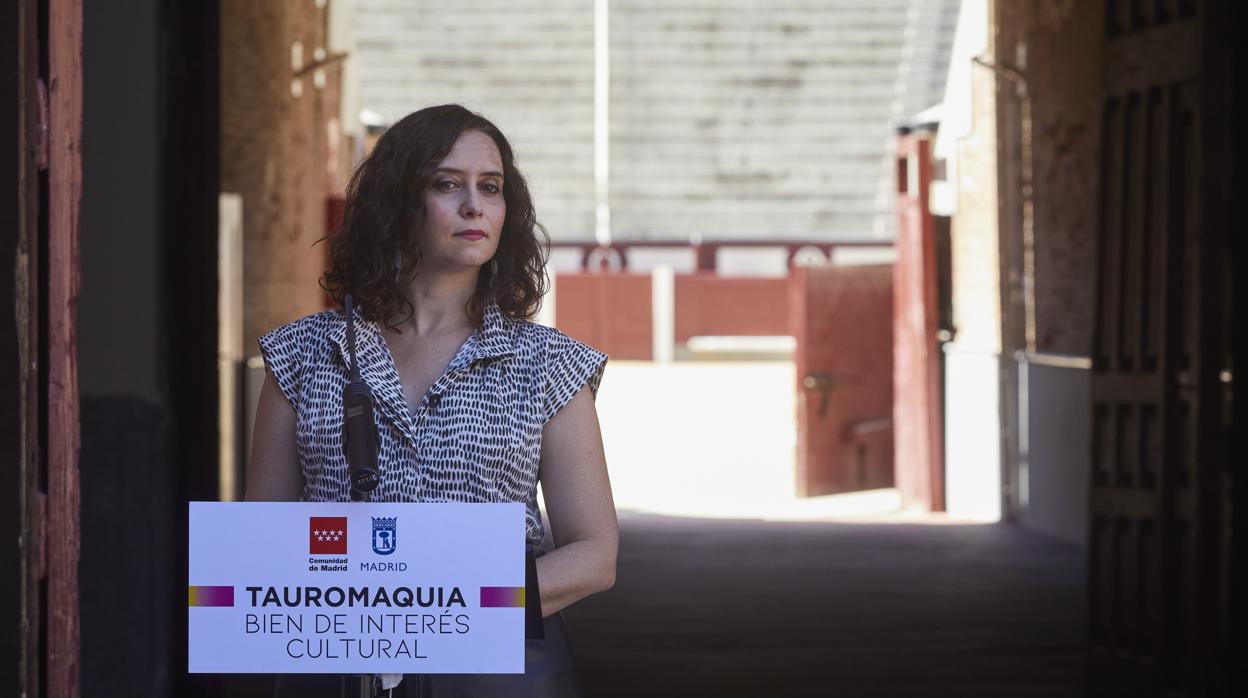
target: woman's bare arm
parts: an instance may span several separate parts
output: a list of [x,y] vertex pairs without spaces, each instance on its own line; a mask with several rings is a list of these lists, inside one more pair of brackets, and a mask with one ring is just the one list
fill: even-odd
[[247,471],[245,501],[297,501],[304,486],[303,477],[299,466],[296,441],[296,416],[293,408],[281,391],[268,368],[259,398],[253,431],[253,439]]
[[615,580],[618,545],[618,522],[611,491],[597,414],[589,387],[584,387],[544,426],[539,472],[548,516],[556,549],[536,560],[543,618],[587,596],[611,588]]

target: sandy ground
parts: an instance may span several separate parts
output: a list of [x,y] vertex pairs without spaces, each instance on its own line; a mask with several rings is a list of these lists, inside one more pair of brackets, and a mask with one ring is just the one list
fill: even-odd
[[851,520],[944,523],[948,518],[901,510],[898,493],[892,489],[812,498],[796,498],[794,476],[795,440],[794,367],[791,361],[715,362],[678,362],[666,365],[631,361],[610,361],[596,401],[617,511],[680,516],[774,520]]

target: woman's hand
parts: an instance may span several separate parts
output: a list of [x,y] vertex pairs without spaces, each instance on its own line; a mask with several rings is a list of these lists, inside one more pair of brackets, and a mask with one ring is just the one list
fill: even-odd
[[546,423],[543,430],[539,476],[556,550],[536,559],[543,617],[550,615],[586,596],[610,589],[615,581],[618,544],[618,522],[612,496],[596,409],[590,389],[584,387]]
[[245,501],[297,501],[305,485],[298,461],[296,434],[296,414],[266,366],[265,380],[259,397],[253,432],[253,440],[247,471]]

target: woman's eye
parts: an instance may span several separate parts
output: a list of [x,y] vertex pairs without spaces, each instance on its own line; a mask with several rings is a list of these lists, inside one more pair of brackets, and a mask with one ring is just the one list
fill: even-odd
[[436,187],[443,189],[448,189],[456,185],[455,181],[449,180],[442,180],[437,183]]
[[483,187],[487,192],[492,193],[498,193],[499,187],[492,183],[486,183]]

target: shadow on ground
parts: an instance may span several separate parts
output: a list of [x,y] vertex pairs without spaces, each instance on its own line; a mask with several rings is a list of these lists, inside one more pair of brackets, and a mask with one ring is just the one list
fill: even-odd
[[617,582],[612,591],[583,600],[564,612],[572,631],[586,694],[589,698],[624,696],[829,696],[846,697],[921,696],[1065,697],[1083,695],[1085,562],[1081,549],[1010,525],[935,525],[694,519],[623,512]]

